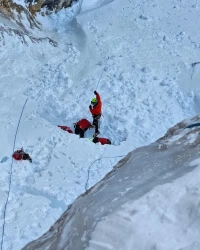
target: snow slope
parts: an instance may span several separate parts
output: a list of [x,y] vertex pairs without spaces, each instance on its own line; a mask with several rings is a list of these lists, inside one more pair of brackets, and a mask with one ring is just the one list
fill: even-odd
[[[180,1],[176,5],[171,1],[121,1],[93,1],[89,2],[85,0],[82,5],[83,10],[76,18],[71,20],[78,13],[79,7],[62,11],[49,17],[37,16],[42,25],[41,30],[34,29],[31,34],[38,38],[50,37],[58,46],[52,46],[48,39],[31,41],[29,36],[19,37],[15,34],[1,33],[0,46],[0,82],[0,115],[1,119],[0,136],[1,140],[0,149],[1,174],[0,179],[0,233],[5,228],[3,239],[3,249],[17,250],[44,233],[60,216],[77,197],[103,178],[122,157],[135,148],[149,144],[164,134],[167,129],[184,118],[194,116],[199,110],[199,92],[195,85],[193,90],[183,88],[183,85],[190,86],[191,64],[198,61],[199,53],[198,40],[199,36],[198,27],[192,24],[199,21],[199,5],[197,1],[186,3]],[[93,134],[92,130],[88,131],[85,139],[80,140],[77,136],[69,134],[59,129],[56,125],[66,125],[72,127],[73,123],[81,118],[91,119],[88,107],[93,96],[93,92],[97,88],[103,100],[103,116],[101,120],[100,135],[109,138],[114,145],[108,146],[95,145],[88,140]],[[11,157],[16,130],[22,107],[28,97],[16,139],[15,150],[23,146],[33,159],[33,164],[25,161],[12,163]],[[4,211],[9,188],[10,174],[12,170],[10,194],[4,223]],[[6,27],[7,23],[1,18],[2,27]]]
[[[184,128],[189,122],[200,121],[200,116],[192,120],[179,123],[178,125],[170,129],[166,135],[158,141],[147,146],[139,148],[131,152],[117,164],[111,172],[107,174],[105,178],[84,194],[79,197],[50,229],[50,230],[37,240],[27,245],[23,250],[45,249],[52,250],[56,249],[61,250],[67,249],[69,250],[78,249],[97,250],[114,249],[118,250],[125,249],[129,250],[132,249],[157,249],[161,250],[178,249],[198,249],[200,245],[199,236],[200,230],[199,226],[200,202],[200,190],[199,186],[200,168],[200,159],[199,155],[200,147],[200,126],[193,129]],[[193,173],[185,174],[191,171],[198,166]]]

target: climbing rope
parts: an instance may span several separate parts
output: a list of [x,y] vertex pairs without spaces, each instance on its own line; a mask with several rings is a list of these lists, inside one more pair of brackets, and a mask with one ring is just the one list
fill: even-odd
[[123,157],[127,155],[122,155],[120,156],[107,157],[103,157],[99,158],[92,162],[93,163],[89,166],[88,171],[87,169],[88,175],[87,180],[85,186],[85,191],[87,191],[88,182],[89,182],[90,169],[95,162],[100,160],[104,158],[112,158]]
[[[3,250],[3,243],[4,235],[5,227],[5,223],[6,211],[9,198],[10,194],[10,191],[12,179],[13,163],[13,156],[12,158],[11,167],[9,179],[9,184],[8,193],[4,208],[3,217],[2,235],[1,244],[1,250]],[[16,139],[17,135],[19,126],[23,112],[26,104],[28,100],[28,98],[27,98],[22,109],[18,123],[15,135],[13,148],[13,152],[14,154]]]
[[103,73],[105,70],[106,65],[107,65],[109,58],[109,56],[106,60],[105,65],[103,69],[98,82],[95,90],[97,90],[99,84],[103,75]]

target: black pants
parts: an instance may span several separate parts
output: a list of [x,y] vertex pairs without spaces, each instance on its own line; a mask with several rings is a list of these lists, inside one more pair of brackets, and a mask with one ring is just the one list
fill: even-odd
[[84,134],[87,129],[86,128],[84,132],[83,128],[82,130],[79,125],[76,125],[75,128],[75,134],[79,134],[80,138],[84,138]]
[[80,138],[84,138],[84,135],[85,131],[84,130],[80,128],[80,134],[79,132]]
[[99,115],[93,115],[93,124],[95,127],[95,133],[98,133],[99,132],[98,127],[99,129],[99,120],[101,116],[101,114],[97,114]]
[[108,138],[107,140],[107,144],[110,144],[111,146],[111,142]]
[[22,159],[25,160],[30,160],[28,161],[32,162],[32,160],[30,156],[26,153],[24,153]]

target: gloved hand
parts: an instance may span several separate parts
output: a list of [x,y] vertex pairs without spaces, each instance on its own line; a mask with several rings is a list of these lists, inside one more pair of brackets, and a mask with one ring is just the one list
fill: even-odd
[[89,105],[89,109],[93,108],[91,107],[93,106]]
[[96,89],[94,92],[95,96],[97,93]]

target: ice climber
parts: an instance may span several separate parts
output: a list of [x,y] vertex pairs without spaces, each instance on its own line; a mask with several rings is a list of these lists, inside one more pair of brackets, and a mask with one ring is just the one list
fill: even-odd
[[75,130],[75,134],[79,134],[80,138],[84,138],[84,133],[88,130],[86,129],[90,128],[94,126],[86,119],[82,119],[80,120],[76,123],[74,125]]
[[32,160],[30,156],[28,155],[30,154],[25,153],[22,147],[20,150],[16,150],[13,154],[12,157],[16,160],[30,160],[28,161],[32,163]]
[[94,93],[96,96],[96,98],[93,98],[91,101],[91,106],[90,104],[89,109],[93,117],[93,124],[95,127],[95,132],[93,136],[94,137],[95,137],[100,133],[99,130],[99,120],[101,116],[102,104],[100,96],[97,92],[98,91],[94,91]]
[[105,138],[104,138],[95,137],[91,139],[92,142],[97,143],[101,143],[101,145],[110,144],[111,144],[111,141],[109,139]]

